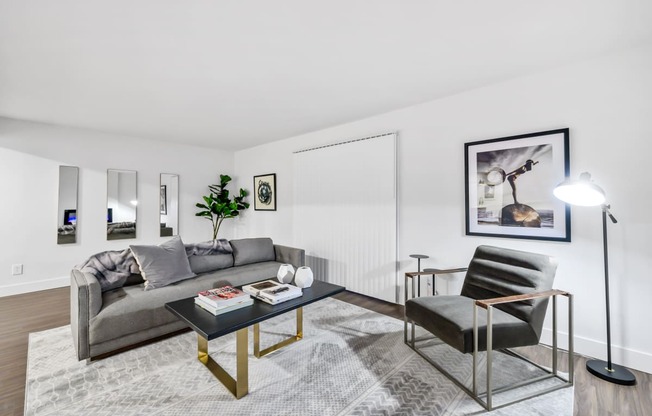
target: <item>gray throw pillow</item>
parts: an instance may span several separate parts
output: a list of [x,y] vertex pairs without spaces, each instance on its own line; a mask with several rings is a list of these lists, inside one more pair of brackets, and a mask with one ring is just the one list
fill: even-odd
[[247,239],[231,240],[230,242],[233,250],[234,262],[234,266],[270,261],[274,261],[276,257],[273,243],[271,238],[249,238]]
[[172,239],[157,246],[149,245],[129,245],[140,268],[142,277],[145,279],[145,290],[150,290],[166,286],[176,282],[188,279],[196,276],[191,270],[183,243],[180,237],[177,236]]

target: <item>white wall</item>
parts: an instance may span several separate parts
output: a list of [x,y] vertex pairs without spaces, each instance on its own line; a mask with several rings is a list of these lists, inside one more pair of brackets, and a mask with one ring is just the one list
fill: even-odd
[[[560,259],[555,286],[575,293],[576,349],[583,354],[605,358],[605,327],[600,210],[596,208],[572,208],[572,243],[549,242],[464,236],[464,180],[463,143],[473,141],[565,127],[571,128],[571,172],[573,176],[588,170],[605,190],[619,223],[610,227],[610,269],[612,280],[612,337],[614,361],[652,373],[652,335],[647,318],[652,297],[652,221],[649,211],[652,198],[647,182],[652,144],[652,47],[646,47],[463,93],[458,95],[235,153],[235,169],[241,186],[250,188],[253,175],[273,172],[277,174],[277,212],[246,212],[235,230],[238,237],[266,235],[283,244],[292,244],[293,186],[291,152],[303,148],[391,131],[399,131],[399,181],[400,185],[399,252],[401,273],[416,269],[416,263],[407,256],[413,253],[429,254],[431,258],[423,263],[423,267],[466,266],[477,244],[490,244],[550,254]],[[443,290],[452,293],[459,289],[459,274]]]
[[[159,243],[167,239],[160,237],[159,206],[160,185],[158,175],[162,172],[179,173],[180,205],[180,236],[187,242],[208,240],[212,237],[210,221],[194,216],[195,206],[208,191],[207,185],[219,182],[219,173],[233,173],[233,152],[179,145],[99,133],[91,131],[0,118],[0,231],[0,296],[69,285],[69,270],[92,254],[109,249],[122,249],[131,244],[148,244]],[[138,171],[137,239],[106,241],[107,168]],[[79,166],[78,234],[76,244],[57,245],[58,197],[59,165]],[[234,220],[226,221],[220,233],[220,237],[229,238]],[[11,264],[24,263],[24,275],[11,276]]]

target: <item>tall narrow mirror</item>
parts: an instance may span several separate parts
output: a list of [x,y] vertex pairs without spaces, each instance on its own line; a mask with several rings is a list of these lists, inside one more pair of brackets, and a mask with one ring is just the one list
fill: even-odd
[[79,171],[78,167],[70,166],[59,166],[59,190],[58,207],[57,224],[58,228],[57,233],[57,244],[69,244],[76,243],[77,228],[78,220],[77,210],[78,194],[78,181]]
[[129,170],[117,170],[109,169],[107,172],[107,240],[127,239],[136,237],[136,217],[138,200],[137,197],[137,172]]
[[179,188],[179,175],[175,174],[169,174],[161,173],[160,178],[160,237],[179,235],[178,225],[179,219],[178,210]]

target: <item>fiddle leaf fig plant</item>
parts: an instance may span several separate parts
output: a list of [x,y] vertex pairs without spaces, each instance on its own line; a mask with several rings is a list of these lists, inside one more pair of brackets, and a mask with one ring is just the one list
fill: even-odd
[[240,188],[239,195],[230,199],[230,194],[226,187],[232,179],[229,175],[220,175],[220,184],[208,185],[210,192],[208,196],[202,196],[203,203],[197,203],[195,206],[201,210],[194,215],[200,217],[204,217],[212,222],[213,235],[213,239],[217,239],[219,229],[224,219],[233,218],[239,215],[241,211],[249,208],[250,204],[244,200],[248,195],[247,190]]

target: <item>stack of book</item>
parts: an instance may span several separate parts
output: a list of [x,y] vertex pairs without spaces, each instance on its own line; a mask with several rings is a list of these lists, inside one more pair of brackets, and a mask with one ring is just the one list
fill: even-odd
[[267,280],[249,285],[243,286],[243,291],[266,303],[274,305],[302,296],[302,288],[288,284],[282,284],[275,280]]
[[249,294],[231,286],[222,287],[199,292],[195,300],[196,305],[215,315],[218,315],[245,307],[253,304],[253,300]]

